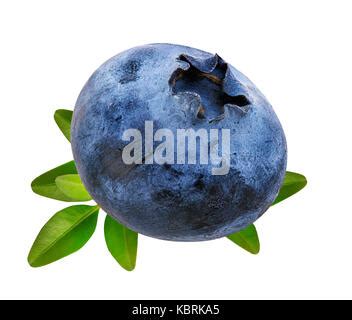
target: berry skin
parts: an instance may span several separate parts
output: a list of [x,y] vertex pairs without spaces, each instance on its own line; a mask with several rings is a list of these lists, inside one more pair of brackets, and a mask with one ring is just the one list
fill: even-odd
[[[72,148],[78,171],[84,184],[92,197],[109,215],[136,232],[160,239],[180,241],[192,241],[209,240],[225,236],[243,229],[261,216],[276,198],[286,170],[287,150],[284,132],[277,117],[268,101],[250,80],[220,57],[194,48],[169,44],[151,44],[130,49],[113,57],[96,70],[82,89],[75,106],[71,132]],[[176,137],[177,129],[224,129],[230,129],[230,146],[228,174],[213,175],[214,163],[202,164],[159,163],[145,164],[152,159],[149,154],[141,156],[141,163],[126,164],[122,159],[123,149],[130,143],[122,138],[124,131],[133,127],[142,133],[144,153],[145,121],[153,121],[154,132],[162,128],[170,129]],[[176,163],[177,153],[175,139],[174,158]],[[154,141],[154,150],[162,142]]]

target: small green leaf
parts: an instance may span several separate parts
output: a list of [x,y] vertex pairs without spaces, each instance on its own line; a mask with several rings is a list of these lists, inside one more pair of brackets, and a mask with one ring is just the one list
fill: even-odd
[[109,216],[107,215],[105,220],[104,229],[105,239],[108,249],[117,262],[125,269],[128,271],[132,271],[135,267],[136,263],[137,250],[138,240],[138,233],[135,232],[125,227]]
[[252,225],[250,225],[244,229],[231,235],[227,236],[230,240],[245,250],[253,254],[258,254],[260,250],[260,244],[257,232],[255,227],[252,223]]
[[70,130],[73,113],[74,112],[70,110],[60,109],[55,111],[54,118],[56,123],[66,138],[70,141]]
[[94,232],[96,227],[99,208],[98,206],[77,205],[75,206],[68,207],[56,213],[44,226],[39,233],[33,244],[28,257],[29,264],[33,267],[38,267],[46,265],[60,259],[73,253],[80,249],[90,238]]
[[305,187],[307,183],[306,177],[302,175],[294,172],[291,172],[287,171],[282,185],[278,195],[274,202],[271,204],[274,205],[280,202],[293,195]]
[[75,202],[76,200],[69,197],[62,192],[56,185],[55,180],[58,176],[70,174],[77,174],[77,169],[76,169],[74,161],[70,161],[47,172],[34,179],[31,185],[33,192],[42,196],[58,200],[69,202]]
[[64,194],[70,198],[75,200],[76,201],[87,201],[92,200],[92,199],[82,182],[79,175],[77,174],[70,174],[66,175],[58,176],[55,180],[55,182],[57,186]]

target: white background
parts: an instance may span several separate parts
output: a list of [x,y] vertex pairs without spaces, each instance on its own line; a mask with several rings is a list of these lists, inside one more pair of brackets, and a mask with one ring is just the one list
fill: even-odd
[[[164,1],[63,1],[19,1],[13,0],[0,3],[0,58],[1,161],[0,280],[0,298],[112,298],[117,299],[192,298],[227,299],[250,298],[352,298],[352,243],[351,176],[352,80],[351,1],[233,1]],[[130,47],[153,42],[165,42],[183,44],[218,53],[253,80],[273,105],[286,132],[289,150],[288,170],[304,173],[310,183],[302,192],[269,210],[256,224],[260,236],[262,249],[258,256],[252,256],[225,239],[199,243],[179,243],[162,241],[140,236],[137,266],[134,272],[129,273],[120,268],[106,250],[102,231],[103,213],[100,218],[96,233],[84,248],[73,255],[43,268],[33,269],[27,264],[26,256],[37,233],[50,216],[68,204],[36,196],[30,189],[31,180],[44,171],[71,159],[70,147],[53,122],[53,111],[58,108],[72,108],[80,89],[93,71],[104,61],[115,54]]]

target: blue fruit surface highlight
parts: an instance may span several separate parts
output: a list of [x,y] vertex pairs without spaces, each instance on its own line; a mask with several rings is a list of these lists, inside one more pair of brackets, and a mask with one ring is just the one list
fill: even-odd
[[[72,149],[77,168],[83,182],[92,197],[109,215],[136,232],[160,239],[180,241],[192,241],[209,240],[225,236],[245,228],[261,216],[276,198],[286,170],[287,152],[285,136],[279,121],[271,106],[264,96],[248,78],[218,56],[194,48],[169,44],[151,44],[130,49],[115,56],[98,68],[86,83],[77,100],[74,111],[71,132]],[[136,128],[144,135],[145,121],[153,121],[154,129],[167,128],[174,132],[178,129],[231,129],[230,169],[227,175],[212,175],[213,164],[137,164],[127,165],[122,160],[122,150],[129,142],[122,139],[124,130]]]

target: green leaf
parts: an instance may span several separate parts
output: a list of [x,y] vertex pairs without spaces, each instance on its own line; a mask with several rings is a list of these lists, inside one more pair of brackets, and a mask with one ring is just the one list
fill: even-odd
[[68,207],[56,213],[44,226],[39,233],[33,244],[28,257],[29,264],[33,267],[38,267],[46,265],[71,254],[80,249],[90,238],[94,232],[96,227],[99,208],[98,206],[77,205],[75,206]]
[[240,231],[230,235],[226,237],[245,250],[253,254],[258,254],[260,250],[260,244],[257,232],[255,227],[253,224]]
[[109,216],[107,215],[105,220],[104,229],[105,239],[108,249],[117,262],[125,269],[128,271],[132,271],[135,267],[136,263],[137,250],[138,240],[138,233],[135,232],[125,227]]
[[305,187],[307,183],[306,177],[302,175],[294,172],[291,172],[287,171],[282,185],[278,195],[274,202],[271,204],[274,205],[280,202],[293,195]]
[[54,116],[55,121],[58,126],[67,139],[70,141],[70,130],[73,113],[74,112],[70,110],[60,109],[55,111]]
[[92,200],[92,199],[82,182],[79,175],[77,174],[70,174],[66,175],[58,176],[55,180],[55,182],[58,188],[68,197],[75,200],[76,201],[87,201]]
[[31,185],[33,192],[42,196],[58,200],[69,202],[75,202],[76,200],[69,197],[62,192],[56,185],[55,181],[58,176],[70,174],[77,174],[77,170],[74,161],[70,161],[47,172],[34,179]]

